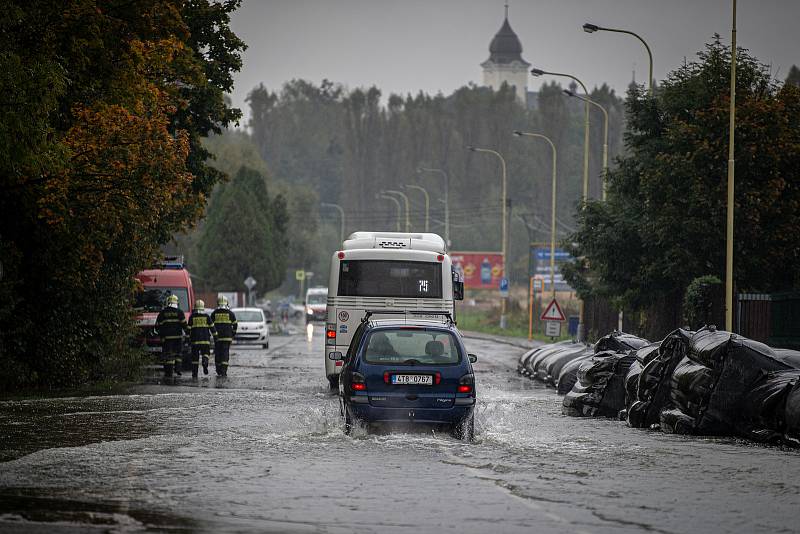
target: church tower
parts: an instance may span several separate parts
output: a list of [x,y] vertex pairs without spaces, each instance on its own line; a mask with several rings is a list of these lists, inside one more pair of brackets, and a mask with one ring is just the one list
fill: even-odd
[[518,37],[511,27],[508,20],[508,4],[505,4],[505,19],[501,27],[492,40],[489,47],[490,55],[489,59],[482,63],[484,85],[490,87],[494,90],[498,90],[504,82],[515,88],[517,98],[522,105],[526,106],[528,71],[531,65],[522,58],[522,46]]

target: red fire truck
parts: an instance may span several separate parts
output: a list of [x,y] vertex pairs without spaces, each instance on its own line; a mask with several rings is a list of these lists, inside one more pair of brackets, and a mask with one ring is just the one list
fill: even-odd
[[[184,265],[183,256],[167,257],[155,268],[142,271],[136,275],[136,279],[140,282],[141,286],[136,294],[135,307],[137,314],[136,320],[141,329],[139,342],[147,351],[157,354],[161,353],[161,342],[154,330],[155,323],[159,312],[165,305],[167,297],[171,295],[177,295],[180,309],[186,314],[187,320],[191,311],[195,298],[190,276]],[[188,345],[184,345],[184,361],[188,355]]]

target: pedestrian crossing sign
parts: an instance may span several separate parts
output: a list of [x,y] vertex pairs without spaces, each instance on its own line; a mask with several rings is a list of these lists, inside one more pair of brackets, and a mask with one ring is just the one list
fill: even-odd
[[566,319],[556,299],[554,297],[553,299],[543,312],[540,318],[544,321],[565,321]]

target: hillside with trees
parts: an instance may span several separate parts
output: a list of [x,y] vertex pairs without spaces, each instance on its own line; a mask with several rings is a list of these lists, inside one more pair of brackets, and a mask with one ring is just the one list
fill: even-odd
[[[565,96],[557,83],[544,84],[531,110],[520,106],[509,87],[496,92],[470,84],[449,95],[383,95],[377,87],[350,89],[326,80],[318,85],[302,80],[293,80],[276,93],[258,85],[247,97],[251,112],[250,137],[277,182],[306,186],[318,196],[319,202],[340,204],[346,211],[346,232],[368,229],[395,230],[396,206],[375,196],[382,190],[402,188],[406,184],[420,185],[430,193],[430,230],[444,235],[443,181],[441,175],[416,172],[419,166],[445,169],[450,177],[451,248],[455,250],[500,250],[501,176],[498,159],[467,151],[468,144],[500,151],[507,159],[509,196],[513,214],[510,219],[510,262],[512,278],[523,279],[527,270],[527,245],[530,239],[549,240],[550,187],[550,147],[513,136],[515,129],[545,133],[553,139],[559,149],[558,190],[560,234],[565,236],[574,225],[574,213],[582,191],[583,151],[583,103]],[[319,214],[321,246],[300,260],[290,252],[289,264],[326,271],[329,256],[338,246],[339,214],[308,204],[298,217],[305,222]],[[605,84],[591,92],[591,97],[608,108],[610,116],[610,155],[619,153],[623,126],[623,103]],[[602,114],[591,110],[590,196],[598,197],[601,191]],[[424,198],[419,191],[410,191],[412,231],[424,231]],[[303,223],[291,224],[290,229],[303,229]],[[530,229],[515,215],[522,215]]]

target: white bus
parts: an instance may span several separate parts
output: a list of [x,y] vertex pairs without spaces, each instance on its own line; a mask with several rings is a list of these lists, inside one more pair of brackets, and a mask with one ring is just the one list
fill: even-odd
[[346,353],[353,334],[368,310],[401,310],[419,312],[449,312],[455,320],[454,301],[463,299],[463,283],[454,271],[443,238],[431,233],[355,232],[343,244],[343,248],[332,255],[328,291],[324,357],[326,374],[332,389],[337,388],[342,362],[330,360],[328,356],[333,352]]

